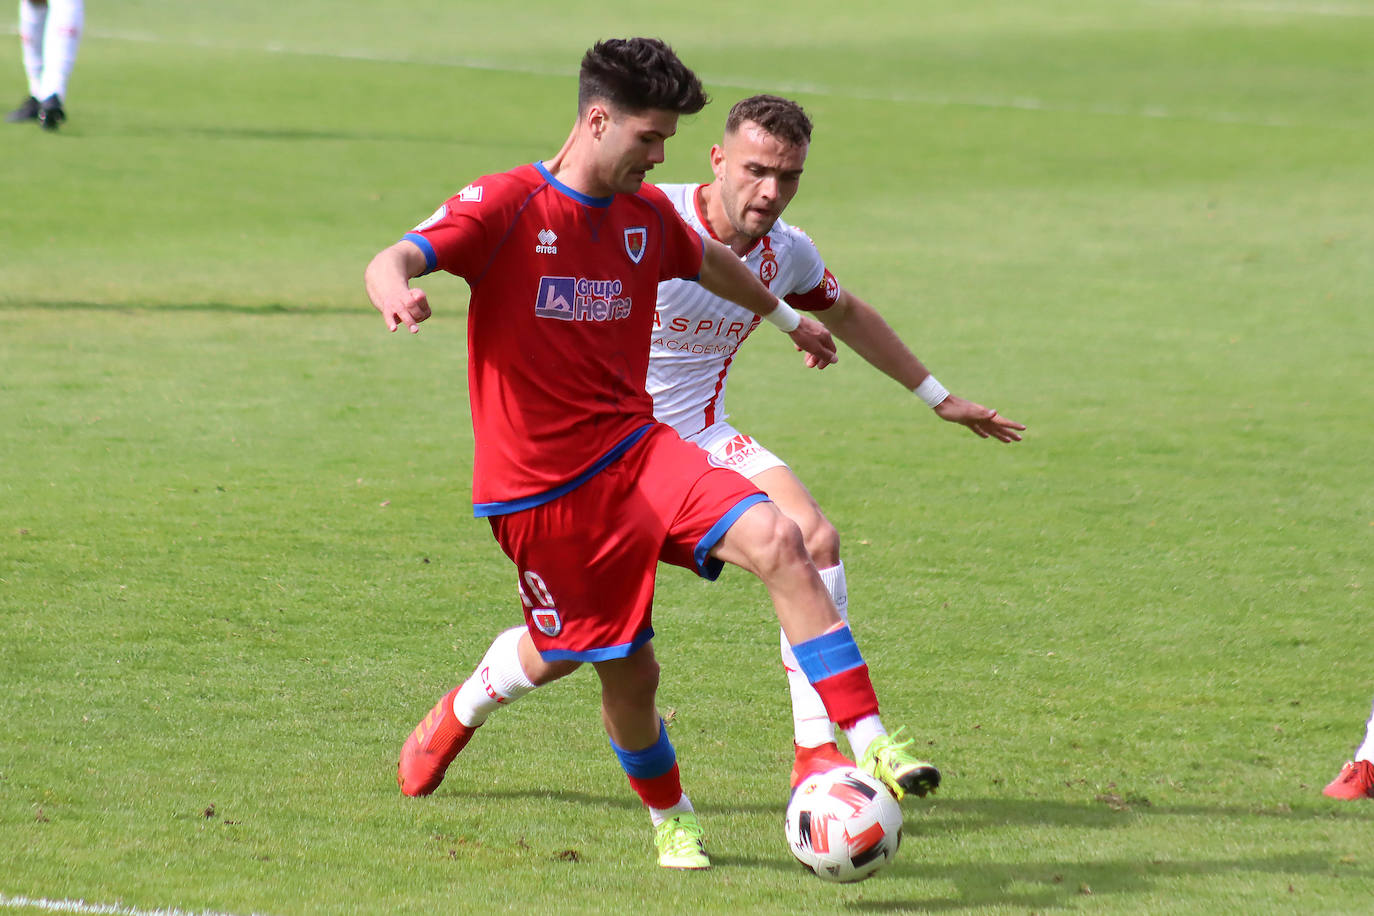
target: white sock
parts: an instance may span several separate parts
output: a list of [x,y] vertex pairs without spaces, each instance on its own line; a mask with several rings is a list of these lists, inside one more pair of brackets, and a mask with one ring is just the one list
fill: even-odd
[[[800,669],[786,635],[780,633],[780,651],[787,675],[792,704],[794,724],[794,740],[800,747],[816,747],[835,742],[835,731],[819,695]],[[835,603],[842,620],[848,622],[848,598],[843,563],[819,571],[821,579]]]
[[28,0],[19,0],[19,32],[21,40],[23,63],[27,76],[30,95],[41,100],[42,78],[44,59],[43,53],[44,27],[48,13],[47,5],[36,4]]
[[1368,761],[1374,763],[1374,713],[1372,713],[1367,725],[1365,739],[1357,751],[1354,759]]
[[878,715],[874,714],[859,719],[849,728],[844,731],[856,761],[861,761],[872,741],[881,736],[887,734]]
[[75,63],[84,23],[84,0],[48,0],[49,11],[43,39],[43,61],[41,85],[36,97],[42,100],[54,95],[65,100],[69,80]]
[[652,823],[656,827],[671,817],[684,813],[690,813],[695,810],[685,792],[675,805],[666,809],[649,808]]
[[455,716],[469,728],[480,726],[494,710],[515,701],[535,688],[520,663],[518,652],[518,642],[527,629],[522,626],[506,630],[497,636],[472,674],[460,687],[453,703]]

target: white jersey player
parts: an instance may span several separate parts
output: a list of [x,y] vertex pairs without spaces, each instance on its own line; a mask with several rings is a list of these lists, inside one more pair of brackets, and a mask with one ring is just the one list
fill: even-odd
[[[740,345],[760,323],[756,315],[714,295],[690,280],[671,280],[660,284],[647,387],[654,399],[656,419],[671,426],[684,438],[694,437],[725,419],[724,400],[728,373]],[[744,262],[777,296],[796,308],[811,312],[833,307],[841,291],[810,238],[803,231],[780,220],[743,255]],[[659,185],[687,223],[705,237],[714,237],[700,206],[705,185],[695,184]]]
[[[798,189],[810,139],[811,123],[802,108],[789,100],[765,95],[742,100],[729,113],[722,142],[711,149],[712,183],[660,186],[687,222],[700,233],[728,245],[775,294],[795,308],[811,312],[864,359],[916,393],[944,419],[968,426],[977,436],[1017,442],[1024,427],[972,402],[948,394],[873,308],[839,285],[807,234],[779,218]],[[803,484],[775,454],[726,422],[725,397],[729,372],[738,349],[759,322],[752,314],[684,279],[660,284],[647,387],[654,399],[656,419],[674,427],[682,437],[713,453],[718,462],[748,477],[801,527],[809,551],[842,616],[847,617],[848,597],[838,535]],[[780,644],[793,700],[795,759],[791,780],[794,786],[809,772],[849,761],[840,752],[820,698],[806,681],[784,636]]]

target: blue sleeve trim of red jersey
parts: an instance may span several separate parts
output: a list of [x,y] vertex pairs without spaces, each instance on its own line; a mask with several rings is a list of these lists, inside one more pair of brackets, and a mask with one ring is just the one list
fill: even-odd
[[542,176],[555,190],[580,203],[590,206],[602,208],[609,207],[615,196],[601,197],[594,197],[578,191],[561,182],[552,175],[544,165],[542,161],[532,163],[536,169]]
[[623,439],[604,454],[590,467],[575,478],[550,490],[509,501],[481,503],[474,504],[474,517],[484,517],[511,514],[551,502],[582,485],[602,471],[626,452],[655,425],[651,423],[637,429]]
[[426,259],[426,274],[434,271],[437,266],[437,255],[430,241],[418,233],[411,232],[403,236],[403,240],[409,241],[419,247]]
[[637,651],[655,635],[652,627],[645,627],[631,642],[609,647],[583,650],[572,650],[556,649],[540,651],[541,659],[547,662],[566,660],[585,662],[597,662],[627,657]]
[[699,541],[694,550],[694,558],[700,576],[710,581],[716,580],[723,568],[723,561],[708,556],[709,552],[746,510],[761,502],[770,501],[767,495],[760,492],[744,497],[720,518]]

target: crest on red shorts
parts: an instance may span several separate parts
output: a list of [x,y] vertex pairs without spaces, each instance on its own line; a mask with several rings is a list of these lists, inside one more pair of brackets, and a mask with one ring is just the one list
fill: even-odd
[[557,608],[535,608],[529,611],[537,629],[546,636],[555,637],[561,633],[563,624]]
[[647,227],[633,227],[624,229],[624,239],[626,253],[635,264],[640,263],[644,255],[647,242]]

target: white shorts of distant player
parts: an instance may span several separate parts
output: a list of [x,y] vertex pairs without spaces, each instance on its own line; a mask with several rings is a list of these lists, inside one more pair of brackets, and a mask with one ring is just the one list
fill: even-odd
[[710,453],[712,464],[735,471],[748,479],[771,468],[788,466],[782,460],[762,445],[723,420],[686,439]]

